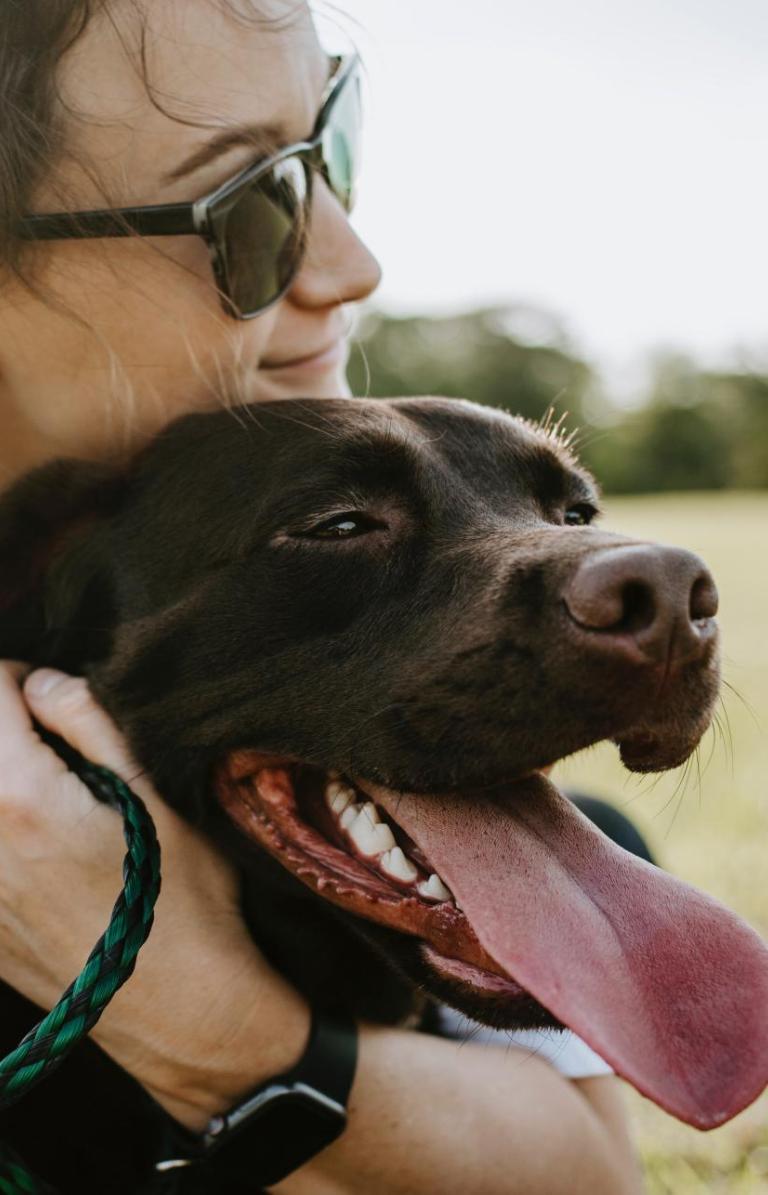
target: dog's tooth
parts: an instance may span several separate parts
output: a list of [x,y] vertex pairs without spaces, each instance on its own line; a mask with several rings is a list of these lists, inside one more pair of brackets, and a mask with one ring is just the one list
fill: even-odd
[[324,792],[325,801],[328,806],[333,808],[333,801],[340,796],[347,798],[347,804],[354,800],[356,795],[354,789],[350,786],[342,782],[334,780],[326,784]]
[[374,832],[375,832],[379,849],[377,853],[383,853],[388,851],[396,846],[396,841],[390,827],[384,823],[378,823]]
[[381,823],[372,823],[364,807],[352,823],[347,827],[347,831],[356,849],[366,858],[373,858],[390,850],[395,846],[395,839],[389,827]]
[[355,795],[354,791],[346,786],[339,784],[334,784],[326,786],[325,795],[326,803],[334,814],[339,817],[349,805],[353,804],[355,800]]
[[453,895],[441,879],[436,873],[432,873],[427,880],[422,882],[417,885],[417,890],[421,896],[429,900],[442,902],[453,900]]
[[325,784],[324,795],[326,800],[329,804],[330,801],[336,794],[342,790],[344,786],[336,780],[330,780]]
[[352,803],[345,808],[340,815],[339,822],[342,829],[349,831],[351,827],[357,820],[360,809],[359,805]]
[[362,805],[362,812],[368,819],[373,826],[381,823],[381,819],[377,807],[371,801]]
[[384,854],[379,861],[380,868],[391,877],[406,882],[411,882],[417,878],[418,870],[414,865],[404,854],[400,846],[394,846]]
[[347,807],[354,803],[354,798],[353,794],[347,793],[338,793],[332,798],[330,806],[333,813],[340,817]]

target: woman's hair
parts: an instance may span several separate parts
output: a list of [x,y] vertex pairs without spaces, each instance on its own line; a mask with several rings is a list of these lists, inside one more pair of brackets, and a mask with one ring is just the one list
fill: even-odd
[[17,221],[29,210],[33,197],[62,152],[64,141],[62,114],[57,92],[57,66],[62,57],[84,31],[96,8],[102,6],[104,0],[0,0],[0,164],[0,268],[22,277],[23,243],[16,234]]
[[[157,0],[0,0],[0,291],[5,282],[16,281],[43,304],[76,323],[98,339],[110,364],[110,408],[121,411],[124,433],[129,428],[135,403],[132,382],[121,360],[99,330],[71,308],[56,290],[40,281],[48,260],[44,242],[31,243],[18,235],[18,219],[33,210],[41,190],[47,183],[57,210],[71,211],[78,206],[77,199],[63,190],[57,167],[75,153],[72,131],[80,114],[68,106],[60,85],[60,62],[97,16],[109,22],[141,78],[152,104],[180,124],[202,127],[218,127],[215,121],[190,120],[167,108],[164,99],[173,106],[173,96],[160,95],[149,74],[146,13]],[[212,6],[225,9],[234,21],[277,31],[289,27],[303,8],[303,0],[287,0],[279,15],[265,15],[263,0],[207,0]],[[215,377],[208,377],[197,359],[194,344],[186,343],[194,371],[215,391],[237,397],[237,370],[214,361]],[[121,198],[110,194],[95,165],[78,153],[77,165],[93,182],[104,208],[121,206]]]
[[[68,122],[76,119],[78,114],[68,110],[59,91],[58,68],[64,56],[83,34],[94,16],[101,12],[110,20],[130,54],[134,48],[138,67],[151,102],[179,123],[204,127],[206,122],[185,119],[163,107],[151,83],[147,68],[144,8],[151,0],[63,0],[0,0],[0,278],[11,275],[35,289],[29,264],[28,243],[17,235],[18,219],[29,211],[39,190],[68,151]],[[258,0],[210,0],[214,4],[225,7],[234,19],[277,29],[288,27],[302,7],[301,3],[287,4],[284,15],[270,18],[260,14]],[[139,35],[135,48],[129,46],[115,18],[122,9],[130,9],[139,19]],[[90,163],[80,163],[96,182]],[[115,205],[103,191],[104,207]]]

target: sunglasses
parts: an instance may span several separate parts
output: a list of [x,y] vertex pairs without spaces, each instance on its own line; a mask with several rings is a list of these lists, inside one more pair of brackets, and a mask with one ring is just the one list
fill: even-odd
[[198,235],[209,245],[215,277],[225,311],[237,319],[249,319],[258,315],[285,295],[300,267],[307,244],[314,174],[318,172],[347,212],[352,208],[359,155],[361,114],[360,59],[356,54],[333,58],[336,65],[323,98],[316,124],[308,140],[295,143],[258,162],[195,202],[23,216],[18,227],[19,236],[28,240],[146,236]]

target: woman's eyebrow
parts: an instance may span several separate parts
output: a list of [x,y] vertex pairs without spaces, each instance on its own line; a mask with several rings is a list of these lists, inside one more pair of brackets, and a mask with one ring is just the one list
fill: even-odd
[[247,124],[227,127],[219,132],[206,143],[198,148],[185,160],[164,176],[163,183],[175,182],[207,165],[232,148],[247,145],[261,155],[273,152],[287,141],[286,130],[281,124]]
[[[198,148],[179,165],[163,176],[162,183],[166,184],[174,182],[191,174],[214,161],[232,148],[247,145],[262,157],[275,152],[281,147],[289,143],[290,138],[285,126],[278,122],[257,124],[246,124],[231,126],[221,130],[206,143]],[[326,57],[327,69],[326,80],[330,81],[338,67],[339,59],[330,55]]]

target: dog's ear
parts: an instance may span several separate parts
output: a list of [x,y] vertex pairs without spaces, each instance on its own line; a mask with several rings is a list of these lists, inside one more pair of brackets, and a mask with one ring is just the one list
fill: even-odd
[[106,566],[105,526],[118,507],[125,488],[125,478],[116,468],[84,461],[61,459],[42,466],[25,475],[0,497],[0,658],[13,658],[77,671],[102,652],[110,624],[111,596],[110,572]]

